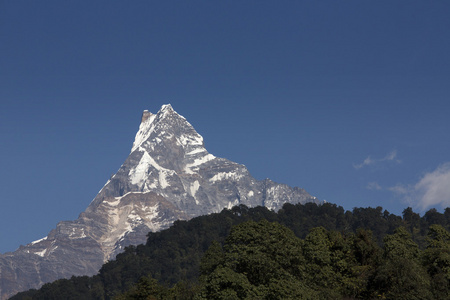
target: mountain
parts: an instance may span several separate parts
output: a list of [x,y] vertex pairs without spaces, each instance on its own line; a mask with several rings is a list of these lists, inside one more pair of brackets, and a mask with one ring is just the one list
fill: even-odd
[[110,178],[84,212],[80,214],[77,220],[60,222],[47,236],[11,252],[0,255],[0,291],[1,299],[5,299],[16,292],[38,287],[47,282],[76,275],[95,275],[104,262],[112,259],[128,245],[144,243],[148,232],[161,230],[167,228],[177,219],[189,219],[193,217],[219,211],[240,204],[252,207],[260,205],[273,210],[279,210],[285,202],[293,203],[318,202],[316,198],[299,188],[276,183],[268,179],[259,181],[252,177],[246,167],[223,158],[215,157],[205,149],[203,139],[186,119],[174,111],[171,105],[163,105],[157,114],[144,111],[130,154],[115,175]]

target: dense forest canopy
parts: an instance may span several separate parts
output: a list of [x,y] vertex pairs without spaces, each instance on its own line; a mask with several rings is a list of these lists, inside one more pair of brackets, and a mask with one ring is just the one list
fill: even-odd
[[58,280],[39,289],[20,293],[10,299],[283,299],[450,299],[450,208],[441,213],[434,209],[427,211],[422,217],[410,208],[405,209],[402,216],[396,216],[381,208],[355,208],[351,211],[345,211],[342,207],[329,203],[320,204],[307,203],[295,205],[286,203],[280,211],[274,212],[263,207],[249,208],[243,205],[224,210],[220,213],[199,217],[186,221],[177,221],[169,229],[149,234],[145,245],[127,247],[125,251],[104,265],[96,276],[90,277],[84,276]]

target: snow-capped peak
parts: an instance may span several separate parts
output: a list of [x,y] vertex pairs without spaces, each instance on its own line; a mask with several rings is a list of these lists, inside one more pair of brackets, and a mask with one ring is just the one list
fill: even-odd
[[173,109],[171,105],[172,104],[165,104],[164,106],[163,104],[160,110],[160,112],[169,111],[173,111]]
[[[139,129],[135,137],[135,140],[131,149],[131,153],[138,149],[151,135],[155,130],[157,125],[159,124],[169,116],[175,116],[187,122],[185,118],[174,111],[170,104],[166,104],[161,107],[157,114],[153,114],[147,110],[144,110],[142,115],[141,122]],[[166,131],[161,131],[161,126],[160,131],[164,133]]]

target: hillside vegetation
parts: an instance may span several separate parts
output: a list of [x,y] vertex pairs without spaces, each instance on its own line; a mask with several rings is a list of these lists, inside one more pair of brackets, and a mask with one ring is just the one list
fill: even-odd
[[114,260],[104,264],[97,276],[89,277],[85,276],[59,280],[45,285],[39,289],[20,293],[10,299],[450,299],[450,208],[442,214],[432,208],[421,217],[410,208],[404,209],[402,217],[391,214],[381,208],[355,208],[351,211],[346,211],[341,207],[328,203],[320,205],[308,203],[295,205],[286,204],[276,213],[263,207],[249,208],[241,205],[219,213],[195,218],[188,221],[176,221],[173,226],[160,232],[149,233],[147,244],[129,247]]

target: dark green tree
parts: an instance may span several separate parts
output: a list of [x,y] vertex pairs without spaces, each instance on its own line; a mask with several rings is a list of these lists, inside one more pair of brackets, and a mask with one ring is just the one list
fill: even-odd
[[382,263],[378,269],[373,283],[380,296],[389,299],[432,299],[430,280],[429,276],[421,264],[419,258],[420,252],[417,244],[412,240],[411,236],[404,227],[400,227],[391,235],[387,235],[384,239],[384,251]]
[[357,295],[362,294],[365,289],[365,282],[362,282],[359,278],[362,271],[358,266],[354,253],[353,240],[352,236],[344,236],[335,231],[328,231],[322,227],[318,227],[312,229],[304,241],[303,249],[303,253],[306,260],[306,280],[311,287],[319,293],[321,299],[338,299],[346,297],[354,297]]
[[353,236],[352,245],[352,249],[353,255],[357,263],[353,268],[353,273],[355,274],[356,278],[354,285],[352,296],[358,299],[374,299],[377,293],[370,288],[370,282],[372,279],[378,266],[380,265],[382,257],[382,251],[374,239],[371,231],[363,229],[358,229],[357,233]]
[[[277,223],[270,223],[265,220],[258,222],[246,222],[233,227],[224,245],[222,253],[218,248],[216,244],[206,253],[207,257],[202,260],[201,268],[204,273],[202,281],[204,285],[201,295],[202,298],[213,299],[314,299],[314,292],[305,285],[303,279],[305,261],[301,252],[302,245],[301,240],[296,237],[291,230]],[[217,258],[215,262],[213,253]]]
[[158,284],[157,280],[147,276],[140,278],[137,284],[133,286],[130,290],[118,296],[114,297],[114,300],[163,300],[168,299],[169,295],[168,289]]
[[440,225],[435,224],[430,226],[427,239],[428,243],[427,249],[423,253],[424,264],[428,272],[432,279],[431,284],[432,289],[435,299],[450,299],[450,232]]

